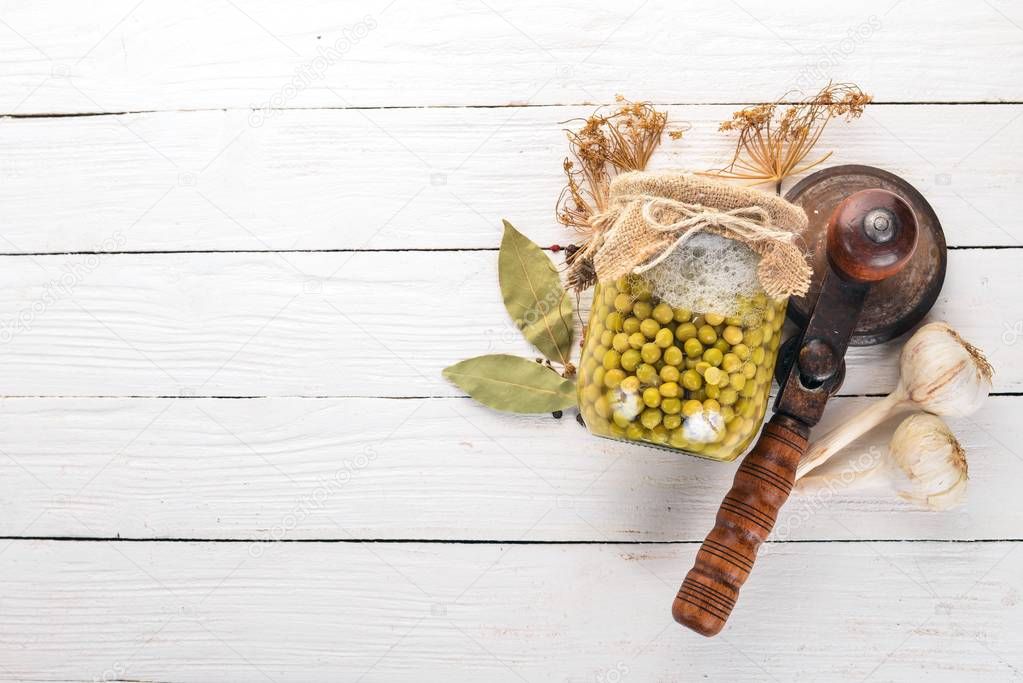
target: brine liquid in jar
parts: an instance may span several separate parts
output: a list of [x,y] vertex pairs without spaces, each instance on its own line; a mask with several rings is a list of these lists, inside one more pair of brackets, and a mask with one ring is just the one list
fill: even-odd
[[767,297],[756,278],[757,257],[746,246],[716,235],[698,234],[649,271],[596,284],[583,347],[578,383],[580,410],[588,429],[594,434],[670,448],[713,459],[731,460],[744,452],[758,432],[766,412],[787,300]]

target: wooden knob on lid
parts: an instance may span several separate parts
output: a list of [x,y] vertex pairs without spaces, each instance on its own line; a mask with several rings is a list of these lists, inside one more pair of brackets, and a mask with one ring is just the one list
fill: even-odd
[[916,218],[910,205],[896,194],[883,189],[869,189],[854,193],[837,206],[829,219],[827,233],[827,253],[830,266],[844,279],[862,283],[874,283],[890,277],[899,272],[911,258],[916,248],[918,231]]

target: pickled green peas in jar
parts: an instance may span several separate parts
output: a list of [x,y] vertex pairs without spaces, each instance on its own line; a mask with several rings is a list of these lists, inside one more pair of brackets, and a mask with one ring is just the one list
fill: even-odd
[[588,429],[594,434],[680,450],[716,460],[732,460],[745,451],[756,435],[765,415],[788,300],[773,300],[761,291],[738,293],[718,309],[694,310],[664,299],[645,275],[631,275],[596,285],[579,370],[578,386],[580,411]]

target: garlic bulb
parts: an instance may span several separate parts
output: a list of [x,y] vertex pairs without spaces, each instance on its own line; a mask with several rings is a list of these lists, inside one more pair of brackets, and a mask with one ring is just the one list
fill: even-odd
[[941,418],[927,413],[918,413],[905,419],[894,432],[886,455],[882,456],[874,448],[868,453],[849,453],[845,458],[837,458],[797,483],[796,490],[800,495],[833,495],[841,490],[854,490],[883,480],[887,487],[894,487],[900,497],[930,510],[947,510],[964,501],[967,486],[968,469],[964,450]]
[[978,409],[992,388],[992,367],[980,350],[967,342],[945,322],[935,322],[923,326],[911,337],[903,348],[900,360],[900,382],[893,392],[815,442],[804,455],[797,469],[797,478],[805,475],[861,435],[896,413],[918,408],[937,415],[956,417],[968,416]]
[[921,327],[904,346],[900,358],[901,384],[910,401],[937,415],[961,417],[973,414],[987,397],[992,387],[993,369],[980,350],[962,338],[957,332],[944,322],[935,322]]
[[968,468],[964,450],[941,418],[925,413],[919,413],[905,419],[896,430],[890,443],[889,454],[893,462],[898,465],[905,477],[904,487],[900,487],[899,495],[924,507],[935,510],[944,510],[952,508],[964,499],[968,477]]

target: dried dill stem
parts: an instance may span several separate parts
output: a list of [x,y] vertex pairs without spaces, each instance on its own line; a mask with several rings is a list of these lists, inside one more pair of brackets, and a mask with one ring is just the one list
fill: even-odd
[[732,118],[719,126],[720,131],[737,131],[739,135],[734,156],[727,167],[706,173],[732,179],[751,181],[755,184],[770,182],[778,184],[786,177],[804,172],[830,158],[831,151],[812,162],[804,163],[805,159],[813,149],[830,120],[837,116],[844,116],[847,121],[859,117],[872,97],[853,84],[829,84],[813,96],[787,106],[780,100],[774,103],[754,105],[735,112]]
[[[566,130],[571,154],[562,163],[568,181],[557,202],[556,213],[558,221],[589,236],[591,232],[589,222],[590,216],[605,211],[611,179],[622,171],[644,170],[652,154],[660,142],[667,123],[667,113],[655,110],[651,104],[643,102],[631,102],[619,95],[614,110],[608,113],[599,109],[583,121],[580,130]],[[670,136],[674,139],[681,137],[683,131],[671,131]]]

